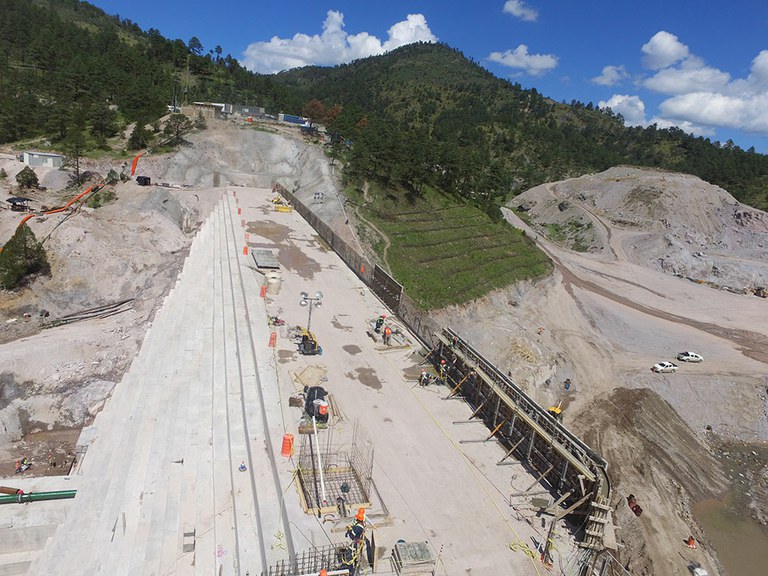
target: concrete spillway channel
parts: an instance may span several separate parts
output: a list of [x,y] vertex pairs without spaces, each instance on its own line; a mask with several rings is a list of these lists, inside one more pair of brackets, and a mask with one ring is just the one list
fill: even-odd
[[78,444],[78,467],[71,473],[80,483],[66,518],[29,569],[30,574],[74,573],[88,575],[168,574],[232,576],[257,573],[283,555],[274,545],[275,535],[281,534],[281,545],[292,555],[293,547],[281,495],[283,490],[276,470],[267,420],[270,407],[278,404],[269,395],[274,386],[261,386],[266,362],[257,357],[253,331],[267,331],[266,310],[249,304],[247,294],[258,294],[257,278],[242,272],[240,229],[233,192],[226,193],[193,241],[184,269],[155,317],[139,353],[94,424],[85,429]]
[[555,498],[547,509],[559,517],[570,515],[586,516],[584,536],[579,546],[594,550],[615,547],[609,504],[610,492],[606,461],[529,397],[503,373],[457,334],[447,327],[435,335],[437,344],[426,358],[439,371],[444,365],[446,385],[451,388],[451,395],[463,398],[474,409],[471,418],[482,420],[491,432],[489,437],[501,442],[508,449],[498,465],[509,463],[508,459],[514,457],[525,466],[536,479],[530,490],[536,483],[541,485]]

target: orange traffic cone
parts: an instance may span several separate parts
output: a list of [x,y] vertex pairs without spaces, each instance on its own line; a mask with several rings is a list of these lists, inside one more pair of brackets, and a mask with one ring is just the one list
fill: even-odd
[[696,549],[697,547],[696,541],[692,535],[690,535],[687,542],[687,546],[692,549]]

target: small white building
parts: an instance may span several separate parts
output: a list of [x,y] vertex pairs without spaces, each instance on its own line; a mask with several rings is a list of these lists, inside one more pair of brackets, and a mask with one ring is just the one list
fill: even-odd
[[31,167],[59,168],[63,165],[64,157],[61,155],[52,153],[36,152],[28,151],[23,153],[22,158],[23,163]]

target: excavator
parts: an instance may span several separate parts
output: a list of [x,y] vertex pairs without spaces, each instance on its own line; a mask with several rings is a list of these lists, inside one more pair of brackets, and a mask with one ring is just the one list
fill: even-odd
[[[70,208],[73,204],[91,194],[95,194],[107,184],[104,180],[100,180],[99,182],[93,185],[83,192],[71,199],[68,203],[63,206],[54,208],[40,212],[34,212],[27,215],[19,222],[17,228],[21,227],[28,221],[33,218],[64,212]],[[131,167],[131,177],[135,174],[139,159],[143,156],[151,152],[149,149],[136,155],[133,159]],[[4,247],[0,245],[0,253]]]

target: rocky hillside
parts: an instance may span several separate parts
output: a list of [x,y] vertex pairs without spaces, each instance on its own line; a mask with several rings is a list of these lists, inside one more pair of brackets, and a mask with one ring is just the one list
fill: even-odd
[[535,187],[518,196],[510,205],[550,240],[570,249],[585,252],[610,260],[620,257],[640,266],[741,293],[764,293],[768,283],[768,264],[764,257],[768,248],[768,214],[740,203],[726,191],[690,175],[619,166],[601,173]]

